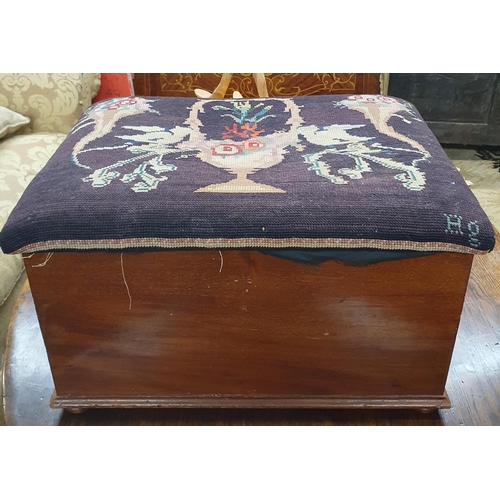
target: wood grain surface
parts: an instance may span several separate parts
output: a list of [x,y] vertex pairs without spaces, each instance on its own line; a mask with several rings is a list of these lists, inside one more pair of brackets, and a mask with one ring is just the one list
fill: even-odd
[[[270,97],[329,94],[380,94],[380,74],[374,73],[266,73],[265,78],[268,91]],[[136,95],[145,96],[195,97],[194,90],[199,88],[211,92],[216,88],[223,74],[218,73],[137,73],[134,76],[134,90]],[[234,91],[238,91],[245,97],[258,97],[258,91],[252,73],[235,73],[225,95],[230,96]]]
[[[326,399],[381,398],[385,407],[387,399],[442,398],[472,259],[470,255],[448,253],[358,267],[330,261],[317,266],[303,265],[250,250],[140,252],[138,253],[75,252],[35,255],[30,260],[27,271],[51,366],[58,397],[99,399],[109,401],[131,398],[135,407],[138,399],[172,397],[176,406],[180,397],[187,397],[187,405],[197,404],[191,399],[214,395],[212,406],[243,406],[245,398],[271,399],[270,406],[302,406],[293,402],[301,398],[323,400],[310,406],[327,406]],[[287,398],[288,404],[276,402]]]
[[[485,426],[500,425],[500,252],[498,244],[494,251],[486,256],[475,256],[446,387],[453,407],[448,410],[441,410],[426,414],[411,410],[373,410],[277,409],[195,409],[191,408],[153,409],[95,409],[76,415],[48,408],[48,400],[54,388],[49,382],[46,386],[44,399],[47,411],[58,412],[55,420],[61,425],[79,426],[92,425],[145,425],[149,426],[168,425],[224,425],[331,426],[357,426],[423,426],[446,425]],[[9,425],[26,425],[27,418],[33,425],[42,425],[36,414],[38,404],[31,385],[25,381],[29,375],[30,367],[16,373],[16,379],[12,385],[21,397],[17,399],[10,392],[6,398],[6,420]],[[30,322],[36,321],[36,313],[28,290],[17,307],[16,318],[8,337],[17,337],[23,341],[15,344],[29,350],[36,338],[41,339],[40,329],[28,327]],[[11,348],[7,354],[7,366],[15,363],[19,352]],[[39,351],[31,350],[32,361],[40,357]],[[44,367],[50,381],[50,371],[47,362]]]
[[[240,425],[381,425],[413,426],[426,425],[498,425],[500,416],[500,333],[498,313],[500,306],[500,257],[498,247],[488,255],[475,257],[446,388],[452,403],[452,408],[425,414],[416,411],[402,410],[349,410],[235,409],[103,409],[89,410],[79,415],[74,415],[67,412],[58,415],[59,425]],[[6,418],[10,425],[22,425],[23,419],[30,418],[31,425],[41,425],[35,414],[34,409],[38,403],[33,396],[30,385],[25,383],[26,373],[16,373],[17,380],[13,385],[22,396],[22,404],[15,405],[13,394],[7,395]],[[33,336],[41,338],[40,330],[26,328],[25,322],[36,320],[34,308],[28,291],[17,307],[15,327],[9,334],[24,340],[25,349],[32,345]],[[18,353],[10,349],[8,356],[8,365],[14,363]],[[54,388],[49,383],[46,387],[46,395],[50,396]],[[31,356],[36,359],[40,354],[35,350]],[[51,376],[47,363],[44,370]]]

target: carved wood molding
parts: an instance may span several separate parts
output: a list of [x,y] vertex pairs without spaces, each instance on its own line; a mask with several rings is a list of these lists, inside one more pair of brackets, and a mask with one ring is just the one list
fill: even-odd
[[408,395],[380,397],[350,396],[343,397],[326,395],[322,396],[288,396],[270,395],[254,396],[230,395],[151,396],[137,397],[125,397],[118,395],[106,397],[86,396],[75,397],[67,396],[60,396],[54,393],[50,402],[51,407],[65,409],[73,413],[78,413],[93,408],[257,408],[315,408],[360,409],[417,409],[426,410],[451,408],[450,400],[445,392],[442,396],[408,396]]

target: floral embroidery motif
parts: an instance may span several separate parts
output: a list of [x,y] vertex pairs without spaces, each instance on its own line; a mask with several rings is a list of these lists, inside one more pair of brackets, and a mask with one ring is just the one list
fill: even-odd
[[[414,121],[421,121],[410,107],[390,97],[382,96],[353,95],[335,104],[336,107],[345,107],[362,113],[372,124],[379,133],[409,144],[413,149],[383,145],[378,142],[373,142],[374,137],[357,136],[349,133],[350,130],[362,127],[364,125],[334,125],[323,127],[318,127],[313,125],[299,128],[299,133],[305,137],[309,143],[326,147],[322,151],[304,155],[306,162],[310,164],[310,170],[336,184],[347,184],[350,179],[361,179],[364,172],[373,172],[370,164],[377,164],[388,168],[402,171],[402,173],[395,175],[395,179],[402,182],[404,187],[410,190],[419,191],[423,190],[425,186],[425,174],[418,169],[418,163],[429,159],[430,155],[421,144],[396,131],[388,123],[390,119],[397,116],[407,123]],[[328,154],[345,156],[354,160],[354,166],[350,168],[342,168],[338,170],[339,175],[331,174],[331,166],[321,158]],[[408,164],[398,161],[396,153],[411,154],[417,156]],[[409,117],[398,115],[404,111]]]
[[[130,184],[134,192],[146,192],[157,188],[159,183],[168,179],[167,173],[177,171],[180,158],[193,157],[228,172],[236,177],[226,182],[200,187],[196,192],[247,193],[285,193],[283,189],[256,182],[248,177],[261,169],[267,169],[282,162],[291,145],[303,152],[303,158],[310,171],[334,184],[347,184],[352,180],[360,180],[377,165],[399,171],[394,177],[408,190],[421,191],[425,186],[425,174],[419,168],[420,163],[429,159],[430,154],[419,142],[396,131],[388,122],[396,117],[406,123],[421,120],[410,105],[389,97],[356,95],[332,103],[335,108],[345,108],[362,114],[379,134],[360,135],[367,125],[335,124],[320,126],[303,124],[299,108],[293,99],[241,100],[199,100],[191,106],[187,120],[171,129],[158,126],[144,125],[124,125],[119,129],[137,132],[131,135],[118,134],[114,131],[122,118],[145,113],[159,113],[152,106],[154,100],[137,97],[108,100],[89,109],[72,134],[91,126],[90,131],[76,143],[72,156],[75,165],[89,170],[82,157],[93,151],[122,150],[132,154],[100,168],[82,179],[96,187],[105,187],[115,180]],[[112,132],[118,138],[127,141],[122,144],[89,148],[90,144]],[[336,156],[350,159],[352,164],[333,171],[335,164],[327,160]],[[383,137],[395,138],[400,144],[380,142]],[[313,152],[307,152],[308,146],[313,146]],[[299,136],[306,141],[301,143]]]
[[[117,124],[122,118],[148,112],[157,113],[150,105],[150,100],[135,98],[120,98],[102,102],[94,106],[86,112],[86,116],[72,132],[73,134],[86,127],[92,126],[90,132],[77,142],[72,153],[72,160],[78,166],[87,169],[91,168],[80,162],[79,155],[96,150],[104,151],[124,148],[135,155],[128,159],[120,160],[110,165],[97,169],[82,180],[86,182],[91,182],[93,187],[104,187],[110,184],[113,180],[118,179],[125,183],[136,181],[131,188],[134,192],[146,192],[158,187],[159,182],[167,180],[168,176],[162,174],[176,170],[177,166],[163,163],[163,157],[167,154],[177,151],[168,146],[181,140],[185,133],[181,128],[173,131],[159,127],[142,126],[144,127],[123,126],[127,129],[138,130],[143,134],[136,136],[117,136],[123,139],[131,141],[119,146],[100,147],[93,149],[86,149],[87,145],[93,141],[111,133]],[[130,173],[123,174],[119,168],[137,161],[144,160]]]
[[[298,106],[290,99],[275,100],[270,98],[266,103],[259,101],[231,101],[215,104],[211,101],[200,101],[193,106],[187,122],[191,128],[189,141],[179,144],[180,149],[190,147],[199,151],[198,157],[204,162],[228,172],[236,177],[224,183],[213,184],[199,188],[196,192],[241,193],[285,193],[283,189],[254,181],[248,177],[260,169],[267,169],[282,162],[288,152],[287,147],[297,142],[297,130],[301,122]],[[211,118],[219,125],[210,130],[205,127],[202,119],[203,113],[211,112]],[[225,125],[224,118],[231,118],[231,125]],[[264,129],[264,120],[267,124]]]

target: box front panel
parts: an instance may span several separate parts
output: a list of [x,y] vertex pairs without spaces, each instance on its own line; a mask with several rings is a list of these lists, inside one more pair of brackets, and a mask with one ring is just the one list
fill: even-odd
[[131,253],[80,252],[66,253],[37,254],[25,263],[58,395],[100,397],[162,396],[166,395],[327,396],[442,395],[455,339],[472,260],[470,255],[448,253],[359,267],[329,261],[317,266],[303,265],[253,251],[222,250]]

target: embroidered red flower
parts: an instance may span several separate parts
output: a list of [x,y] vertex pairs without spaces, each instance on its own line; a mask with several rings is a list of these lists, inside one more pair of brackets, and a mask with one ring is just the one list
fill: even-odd
[[117,101],[110,104],[107,108],[110,110],[115,110],[120,108],[124,106],[133,105],[137,104],[137,99],[133,98],[129,99],[121,99]]
[[257,131],[257,123],[251,124],[247,122],[240,125],[233,123],[232,129],[225,125],[225,132],[222,133],[222,139],[229,139],[234,137],[249,138],[253,138],[266,131],[263,129]]
[[221,144],[217,146],[212,148],[212,154],[216,156],[220,156],[233,155],[241,153],[243,150],[243,148],[235,144]]
[[397,100],[393,98],[388,96],[376,95],[352,95],[347,98],[352,101],[357,101],[363,103],[377,103],[394,104],[398,102]]
[[257,139],[252,139],[238,144],[220,144],[212,148],[212,154],[216,156],[236,155],[241,153],[245,150],[247,151],[262,149],[266,144]]
[[256,150],[264,147],[266,145],[265,144],[257,139],[246,141],[243,144],[245,150]]

